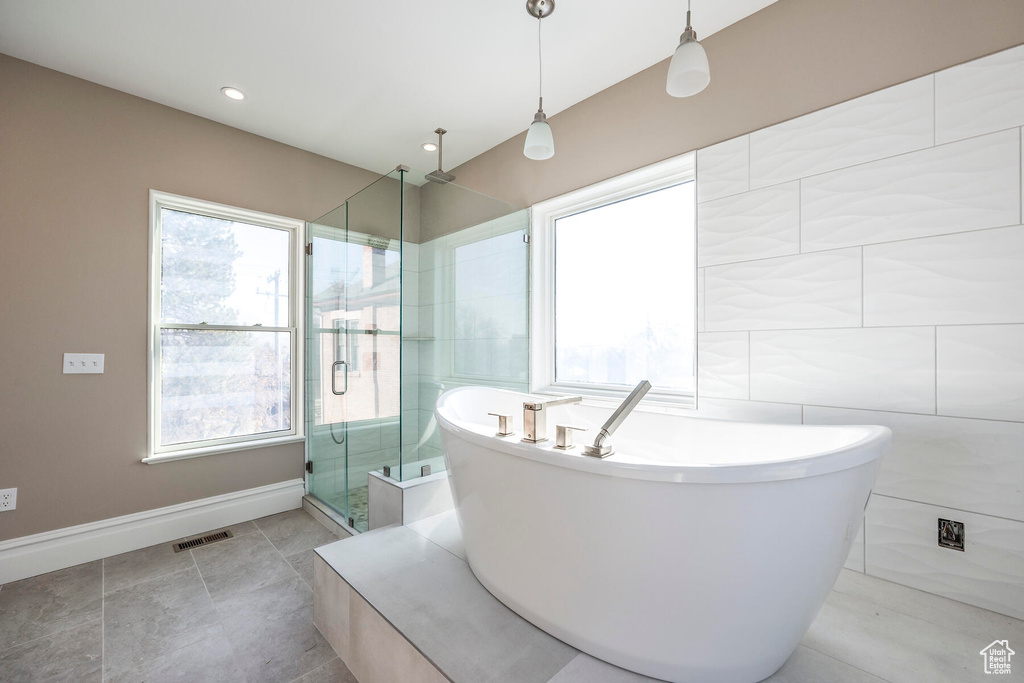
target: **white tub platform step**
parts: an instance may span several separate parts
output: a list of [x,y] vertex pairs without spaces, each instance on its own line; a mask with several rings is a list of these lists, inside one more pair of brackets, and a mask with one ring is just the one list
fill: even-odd
[[[361,683],[489,683],[635,683],[654,680],[619,668],[586,655],[526,622],[488,593],[476,579],[465,560],[458,524],[453,510],[409,524],[371,531],[315,550],[314,622]],[[998,614],[843,569],[838,583],[800,646],[780,671],[767,680],[773,683],[915,681],[956,682],[984,678],[979,651],[997,637],[1024,644],[1024,622]]]

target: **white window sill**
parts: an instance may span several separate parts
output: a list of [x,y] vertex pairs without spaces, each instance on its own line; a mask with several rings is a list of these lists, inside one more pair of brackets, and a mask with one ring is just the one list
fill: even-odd
[[306,438],[301,435],[291,435],[289,436],[233,443],[157,454],[141,459],[143,463],[154,464],[214,455],[227,452],[233,452],[303,442]]

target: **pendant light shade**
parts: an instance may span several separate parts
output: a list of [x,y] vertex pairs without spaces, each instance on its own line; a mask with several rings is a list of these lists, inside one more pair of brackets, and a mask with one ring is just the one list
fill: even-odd
[[687,25],[680,38],[680,42],[674,53],[670,63],[666,85],[666,90],[670,96],[681,98],[694,95],[704,90],[710,82],[710,69],[706,53],[702,45],[697,41],[696,34],[690,24],[690,12],[688,8],[687,13]]
[[677,47],[670,63],[666,88],[669,95],[680,98],[694,95],[704,90],[710,82],[710,69],[706,53],[702,45],[695,40],[681,42]]
[[543,160],[550,159],[554,154],[554,142],[552,130],[546,119],[543,109],[543,89],[542,48],[540,28],[542,19],[550,15],[554,10],[554,0],[527,0],[526,6],[527,12],[538,20],[538,80],[539,100],[538,109],[528,130],[524,146],[524,155],[531,160]]
[[554,156],[554,145],[553,134],[544,114],[541,108],[537,113],[528,130],[524,148],[524,155],[528,158],[534,160],[545,160]]

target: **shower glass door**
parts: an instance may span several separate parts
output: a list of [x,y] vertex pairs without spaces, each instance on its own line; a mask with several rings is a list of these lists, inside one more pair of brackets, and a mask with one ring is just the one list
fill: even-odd
[[338,511],[359,532],[368,528],[367,472],[400,463],[400,416],[401,206],[402,178],[400,173],[382,178],[350,199],[345,204],[310,224],[307,234],[307,369],[306,376],[308,491]]

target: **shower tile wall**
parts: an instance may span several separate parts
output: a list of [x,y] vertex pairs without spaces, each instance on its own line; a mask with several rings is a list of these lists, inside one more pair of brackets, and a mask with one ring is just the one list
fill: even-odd
[[442,390],[471,383],[528,391],[529,345],[528,341],[529,265],[528,245],[523,238],[529,228],[527,211],[521,211],[418,245],[416,311],[411,310],[412,300],[407,294],[406,320],[403,324],[406,392],[403,407],[403,459],[405,463],[443,456],[432,410]]
[[[698,151],[698,270],[700,415],[817,424],[883,424],[894,430],[894,446],[884,460],[864,526],[847,567],[1024,619],[1024,226],[1022,222],[1022,127],[1024,123],[1024,46],[921,78]],[[966,553],[937,546],[937,518],[966,522]]]

